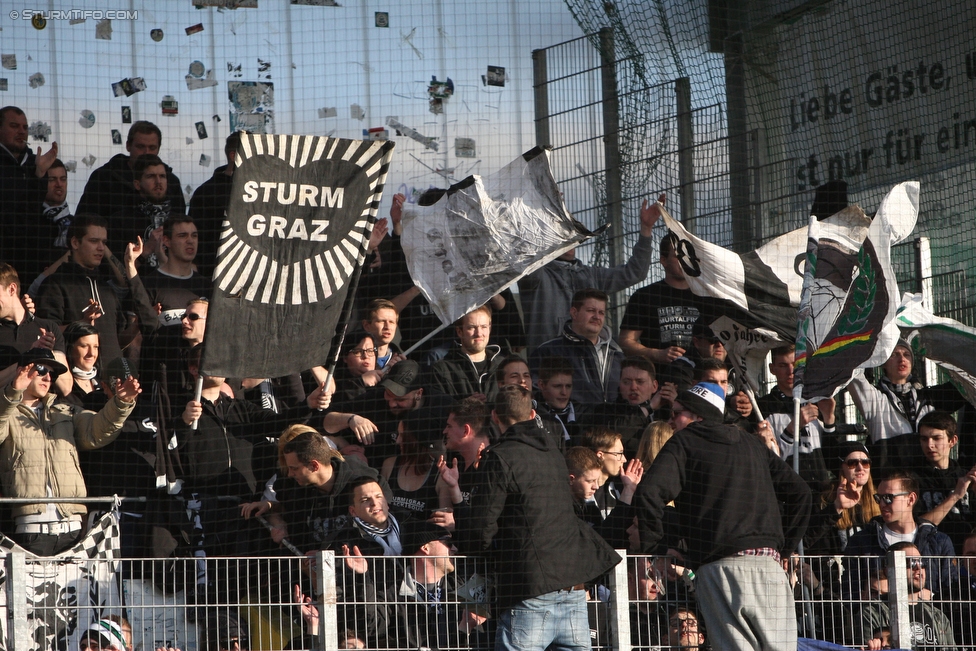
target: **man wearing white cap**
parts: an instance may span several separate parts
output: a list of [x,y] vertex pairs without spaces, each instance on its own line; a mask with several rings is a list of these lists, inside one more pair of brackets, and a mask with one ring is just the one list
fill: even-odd
[[659,544],[665,536],[662,521],[665,505],[674,500],[677,528],[668,538],[685,540],[688,550],[684,560],[697,572],[696,587],[700,607],[715,649],[772,650],[796,649],[797,635],[792,591],[779,562],[780,555],[790,555],[806,531],[812,496],[804,481],[764,445],[759,437],[723,423],[726,396],[718,385],[704,381],[677,395],[670,420],[675,432],[641,480],[634,502],[638,515],[643,553],[663,553]]

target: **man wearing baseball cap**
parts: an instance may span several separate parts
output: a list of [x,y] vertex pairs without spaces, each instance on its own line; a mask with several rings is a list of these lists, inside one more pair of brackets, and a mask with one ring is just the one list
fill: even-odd
[[663,553],[660,543],[664,535],[662,520],[665,505],[674,500],[678,530],[672,538],[683,538],[687,545],[686,562],[695,570],[699,605],[716,649],[795,649],[797,634],[792,591],[779,562],[780,556],[792,553],[807,528],[811,503],[810,489],[780,458],[768,450],[759,437],[723,423],[725,396],[720,386],[703,381],[679,393],[673,404],[671,423],[675,433],[645,473],[634,500],[638,515],[643,553]]
[[431,430],[443,431],[450,406],[455,402],[450,396],[429,391],[419,364],[413,360],[402,360],[395,365],[379,384],[359,396],[333,405],[334,409],[323,419],[323,428],[327,434],[341,434],[347,430],[352,434],[347,437],[350,442],[365,446],[365,452],[370,464],[378,468],[387,457],[397,456],[396,438],[399,421],[409,412],[421,411]]

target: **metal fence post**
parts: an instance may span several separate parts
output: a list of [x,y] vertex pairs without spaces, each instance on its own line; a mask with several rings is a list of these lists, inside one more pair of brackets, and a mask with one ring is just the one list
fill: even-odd
[[694,137],[690,81],[689,77],[682,77],[675,80],[676,114],[678,141],[678,169],[681,204],[681,216],[683,225],[692,234],[696,233],[695,183],[694,160]]
[[30,647],[30,634],[28,626],[28,612],[26,598],[27,593],[26,580],[26,553],[19,547],[10,551],[7,556],[5,565],[7,592],[7,633],[6,648],[10,651],[16,651]]
[[534,105],[536,145],[540,147],[551,146],[549,127],[549,113],[547,59],[547,52],[544,48],[532,51],[533,70]]
[[906,565],[906,556],[904,551],[889,552],[886,556],[889,595],[888,602],[890,613],[890,622],[893,645],[898,648],[911,648],[912,641],[909,606],[908,573]]
[[609,618],[611,638],[611,648],[615,651],[631,651],[631,637],[629,607],[628,572],[629,561],[626,550],[618,549],[617,552],[623,560],[615,566],[609,575],[609,588],[611,593]]
[[326,651],[336,651],[338,647],[337,590],[335,559],[335,553],[330,550],[318,551],[316,558],[316,585],[319,590],[318,601],[320,605],[319,632],[320,648]]

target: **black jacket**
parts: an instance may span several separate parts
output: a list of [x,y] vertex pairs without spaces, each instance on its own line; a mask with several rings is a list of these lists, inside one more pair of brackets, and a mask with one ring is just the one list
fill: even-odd
[[100,304],[103,315],[94,322],[99,334],[99,365],[103,368],[111,361],[122,356],[118,335],[126,323],[123,307],[114,288],[109,282],[109,275],[104,264],[95,270],[88,270],[75,263],[71,262],[63,265],[42,284],[36,303],[37,316],[55,321],[62,326],[85,318],[83,310],[89,306],[90,299],[96,299]]
[[563,357],[570,363],[573,373],[573,398],[582,403],[598,403],[611,402],[617,397],[619,380],[624,353],[618,344],[612,339],[608,328],[602,329],[600,345],[608,347],[602,365],[597,354],[597,348],[588,340],[574,332],[571,327],[571,322],[567,321],[560,336],[542,344],[529,356],[529,363],[534,379],[538,379],[538,373],[542,360],[551,357]]
[[509,428],[499,441],[485,450],[475,475],[469,516],[458,522],[457,540],[461,553],[489,552],[496,562],[498,602],[500,608],[509,608],[524,600],[593,580],[610,570],[621,560],[610,546],[589,526],[576,516],[565,461],[553,444],[551,437],[533,421],[525,421]]
[[53,262],[51,240],[47,237],[48,229],[42,218],[42,208],[48,185],[46,177],[39,178],[35,176],[36,163],[34,154],[29,145],[19,159],[15,159],[5,148],[0,147],[0,213],[2,217],[3,235],[0,239],[0,261],[10,263],[18,272],[22,292],[26,290],[44,267]]
[[303,551],[322,549],[332,549],[336,539],[351,522],[349,514],[349,487],[361,480],[378,481],[388,500],[392,497],[387,482],[378,472],[354,457],[347,457],[343,460],[332,459],[331,463],[335,479],[332,490],[327,494],[312,486],[302,486],[288,477],[279,477],[274,485],[278,501],[282,508],[282,515],[288,526],[289,540]]
[[[137,202],[139,195],[133,184],[133,176],[129,164],[129,155],[117,154],[104,165],[91,173],[82,196],[75,212],[76,215],[95,214],[108,219]],[[170,201],[172,213],[186,214],[186,205],[180,180],[173,172],[171,167],[166,164],[167,178],[167,197]],[[119,234],[109,231],[108,235],[111,243],[124,242],[118,238]]]
[[217,248],[220,229],[230,197],[234,177],[226,175],[227,165],[215,169],[212,177],[198,187],[191,197],[188,213],[198,227],[199,241],[198,252],[195,261],[200,272],[210,277],[215,265]]
[[634,502],[639,520],[642,551],[655,552],[665,533],[662,521],[665,506],[674,499],[680,532],[688,546],[687,558],[695,565],[709,563],[750,548],[774,548],[786,556],[794,550],[807,528],[812,500],[810,491],[805,482],[755,436],[730,425],[694,423],[676,433],[664,446],[638,487]]
[[485,394],[490,402],[498,391],[494,375],[503,358],[499,346],[491,344],[487,346],[486,353],[487,364],[484,371],[480,375],[475,365],[456,341],[447,356],[433,364],[430,370],[430,381],[426,384],[459,400],[478,393]]

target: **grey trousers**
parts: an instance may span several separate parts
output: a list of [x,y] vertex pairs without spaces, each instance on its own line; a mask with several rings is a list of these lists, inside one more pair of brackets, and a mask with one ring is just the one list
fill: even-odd
[[713,649],[751,651],[795,651],[797,647],[797,627],[793,593],[786,574],[781,565],[772,557],[743,556],[729,557],[701,566],[696,575],[696,590],[700,607],[707,629],[706,635]]

